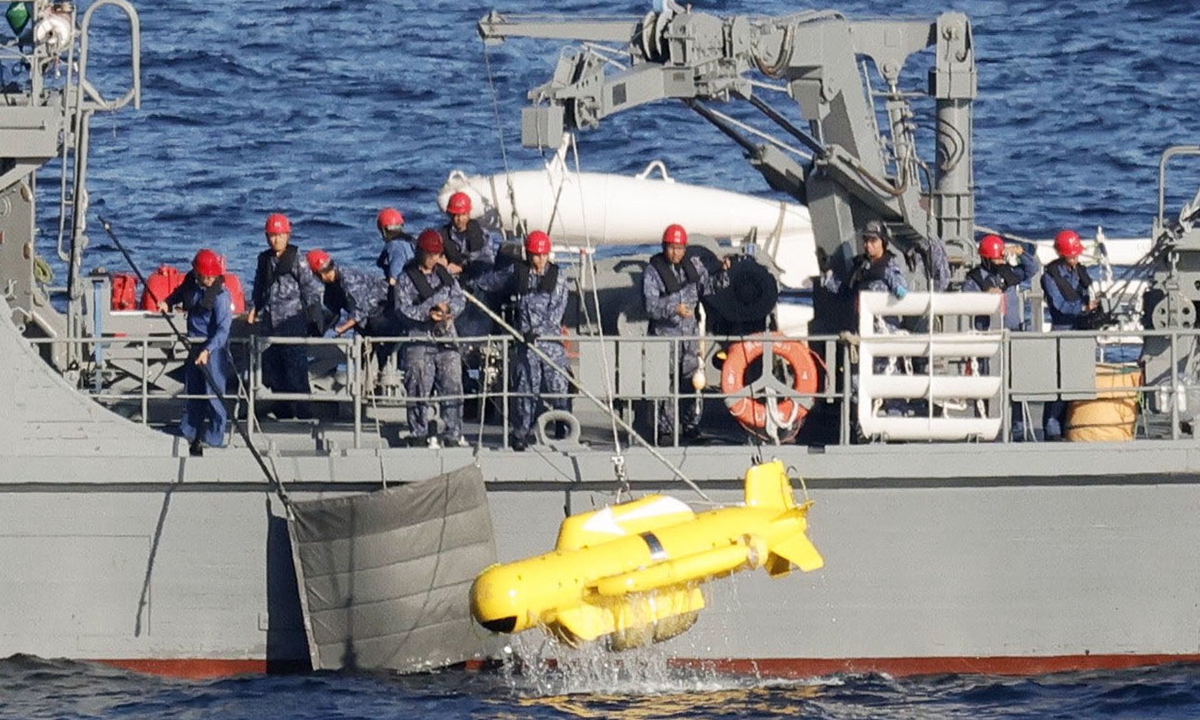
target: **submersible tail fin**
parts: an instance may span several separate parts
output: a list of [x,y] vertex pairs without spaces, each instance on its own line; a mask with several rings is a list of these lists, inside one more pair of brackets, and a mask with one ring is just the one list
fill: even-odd
[[779,510],[782,516],[774,525],[783,530],[772,532],[768,544],[769,555],[764,565],[770,576],[786,575],[792,563],[806,572],[820,569],[824,564],[823,558],[806,535],[807,525],[806,517],[811,501],[797,506],[790,480],[781,461],[774,461],[755,465],[748,470],[745,477],[745,506],[769,510]]

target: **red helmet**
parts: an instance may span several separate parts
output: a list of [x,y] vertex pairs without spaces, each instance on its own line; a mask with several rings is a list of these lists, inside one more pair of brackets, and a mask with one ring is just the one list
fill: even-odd
[[549,254],[551,250],[551,238],[544,232],[535,230],[529,233],[525,241],[525,249],[527,253],[534,255]]
[[273,213],[268,216],[265,223],[265,232],[268,235],[281,234],[290,234],[291,230],[291,225],[287,216],[280,213]]
[[219,256],[213,251],[206,248],[198,251],[194,257],[192,264],[194,270],[197,275],[205,277],[214,277],[222,275],[224,271],[223,264]]
[[463,192],[455,192],[449,199],[447,206],[447,213],[454,215],[470,213],[472,205],[470,196]]
[[993,260],[998,260],[1002,258],[1004,253],[1004,241],[998,236],[993,234],[989,234],[980,239],[979,246],[979,253],[982,258]]
[[1057,253],[1061,256],[1067,258],[1077,257],[1083,253],[1083,246],[1079,236],[1075,231],[1067,229],[1063,229],[1055,236],[1054,246]]
[[306,259],[309,267],[313,273],[319,273],[331,265],[332,265],[332,259],[328,253],[320,249],[313,249],[306,252]]
[[688,236],[684,227],[678,224],[671,224],[665,228],[662,238],[662,244],[667,245],[687,246]]
[[402,214],[394,208],[388,207],[379,211],[377,218],[377,226],[380,232],[390,229],[395,229],[400,227],[405,223]]
[[439,231],[432,229],[426,229],[419,234],[417,242],[417,248],[422,252],[430,254],[441,254],[444,250],[444,243]]

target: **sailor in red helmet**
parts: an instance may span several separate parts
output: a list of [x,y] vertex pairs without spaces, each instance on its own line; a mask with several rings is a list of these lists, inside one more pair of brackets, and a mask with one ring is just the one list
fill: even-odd
[[[446,268],[442,236],[436,230],[426,229],[418,236],[416,257],[401,274],[394,289],[394,311],[406,325],[409,341],[404,344],[405,389],[410,401],[407,412],[411,443],[432,446],[468,446],[462,434],[462,360],[458,344],[451,341],[458,337],[453,320],[464,310],[466,300],[457,281]],[[428,399],[435,390],[439,396],[450,396],[439,404],[442,425],[441,440],[429,434]]]
[[224,447],[227,418],[224,396],[230,365],[227,349],[232,319],[232,299],[223,282],[224,267],[219,257],[211,249],[201,249],[194,257],[191,270],[177,288],[158,304],[159,312],[166,312],[170,307],[182,306],[187,314],[187,332],[190,343],[189,354],[184,369],[184,392],[189,395],[180,424],[181,434],[190,440],[190,454],[200,456],[204,444],[214,447]]
[[[567,276],[550,260],[551,238],[543,231],[531,231],[524,242],[526,258],[479,278],[478,287],[490,292],[507,292],[515,307],[515,327],[523,334],[525,342],[519,345],[516,352],[516,397],[514,425],[511,441],[515,450],[524,451],[533,440],[532,427],[544,393],[550,396],[546,403],[554,410],[569,410],[567,371],[568,365],[562,337],[562,321],[568,298]],[[548,363],[529,349],[535,347],[550,358],[553,363]]]
[[[981,259],[980,264],[968,272],[962,286],[963,292],[984,292],[1004,295],[1002,303],[1003,327],[1010,331],[1024,330],[1024,313],[1019,294],[1020,286],[1037,274],[1041,267],[1034,248],[1027,249],[1019,243],[1007,243],[996,234],[987,234],[980,239],[978,250]],[[1020,403],[1011,403],[1011,435],[1017,441],[1024,440],[1026,428],[1023,418],[1023,408]],[[978,315],[975,319],[975,327],[979,330],[990,330],[990,317]],[[988,359],[980,359],[982,371],[988,373]],[[1010,263],[1010,258],[1016,258],[1017,265]]]
[[[273,212],[265,221],[264,232],[269,247],[258,256],[252,296],[252,307],[247,319],[250,325],[261,324],[267,336],[302,337],[323,332],[322,290],[306,263],[301,260],[297,248],[290,244],[291,226],[289,219],[283,214]],[[306,347],[296,344],[273,344],[262,353],[262,378],[267,387],[278,392],[306,394],[310,392]],[[276,403],[274,412],[277,418],[311,417],[308,403]]]
[[491,270],[495,262],[495,254],[490,239],[476,220],[471,219],[472,203],[470,196],[464,192],[455,192],[448,200],[446,210],[449,220],[439,231],[444,243],[444,252],[447,262],[447,268],[453,275],[460,276],[461,281],[471,280]]
[[[685,337],[696,338],[699,334],[697,307],[702,298],[713,291],[712,281],[703,264],[696,257],[686,258],[688,235],[683,226],[671,223],[663,232],[661,252],[651,257],[643,275],[642,285],[645,308],[650,321],[649,332],[650,336]],[[692,378],[700,366],[698,338],[672,343],[673,362],[679,393],[693,392]],[[680,434],[686,441],[699,439],[700,406],[696,400],[684,401],[680,414]],[[675,421],[674,402],[661,402],[659,407],[656,431],[659,444],[665,443],[673,437]]]
[[[1037,274],[1041,267],[1032,248],[1027,251],[1020,243],[1007,243],[997,235],[989,234],[981,238],[978,248],[981,261],[979,265],[969,271],[962,286],[963,292],[983,292],[1003,294],[1005,298],[1003,305],[1004,325],[1006,329],[1016,331],[1024,329],[1024,319],[1019,296],[1019,287]],[[987,330],[990,326],[990,319],[984,315],[976,319],[976,329]],[[1010,258],[1017,260],[1015,265],[1010,262]]]
[[394,286],[403,269],[415,256],[415,238],[404,232],[404,218],[398,209],[387,207],[380,210],[377,216],[377,227],[384,242],[384,247],[377,259],[376,264],[384,272],[388,285]]
[[334,324],[333,330],[336,335],[340,336],[353,329],[367,335],[386,335],[388,330],[386,318],[388,287],[387,282],[376,275],[353,268],[344,268],[336,264],[328,253],[320,249],[313,249],[306,252],[306,260],[311,271],[324,285],[323,303],[326,309],[332,316]]
[[[1054,246],[1059,257],[1047,265],[1040,282],[1051,318],[1053,330],[1082,329],[1083,318],[1098,307],[1098,300],[1092,296],[1091,289],[1092,280],[1080,260],[1084,248],[1077,232],[1063,228],[1055,237]],[[1067,402],[1060,399],[1045,402],[1043,409],[1043,427],[1044,439],[1048,441],[1062,440]]]

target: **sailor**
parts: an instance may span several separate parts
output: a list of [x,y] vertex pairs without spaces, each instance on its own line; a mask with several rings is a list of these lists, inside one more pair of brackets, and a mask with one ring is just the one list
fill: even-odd
[[[981,238],[979,245],[980,264],[968,272],[962,287],[963,292],[982,292],[1002,294],[1003,328],[1014,331],[1024,330],[1024,319],[1019,294],[1020,285],[1028,282],[1041,268],[1032,247],[1028,252],[1021,244],[1006,244],[998,235],[990,234]],[[990,317],[980,316],[975,319],[975,329],[987,331],[990,327]],[[1015,258],[1017,263],[1014,267],[1009,258]]]
[[[662,238],[662,252],[651,257],[643,276],[642,286],[646,312],[650,319],[649,332],[651,336],[693,338],[672,343],[673,365],[676,369],[679,393],[694,391],[692,379],[700,368],[701,360],[699,352],[697,307],[700,300],[713,291],[710,275],[697,257],[686,258],[688,234],[680,224],[672,224],[665,228]],[[697,402],[685,402],[680,413],[680,435],[687,440],[697,440],[701,435],[698,425],[700,412]],[[659,402],[657,433],[660,444],[674,432],[675,407],[673,402]]]
[[460,281],[469,281],[490,270],[495,262],[494,251],[487,235],[478,222],[470,217],[472,206],[470,196],[463,192],[456,192],[449,198],[446,211],[450,219],[440,230],[445,250],[446,266],[452,275],[459,276]]
[[434,390],[441,396],[448,397],[440,403],[442,430],[441,443],[450,446],[464,446],[468,444],[462,435],[462,368],[460,350],[454,340],[457,336],[453,319],[464,310],[465,298],[457,281],[447,268],[442,236],[436,230],[426,229],[418,237],[416,258],[408,264],[398,279],[394,294],[395,312],[407,322],[410,341],[404,345],[405,389],[411,401],[407,414],[412,443],[438,447],[438,437],[429,435],[428,404],[422,400],[429,398]]
[[[908,291],[905,275],[895,257],[889,250],[889,241],[887,229],[880,221],[873,220],[866,223],[860,232],[864,252],[852,260],[851,273],[846,283],[839,282],[830,269],[826,270],[822,285],[830,292],[856,298],[862,291],[889,292],[898,299],[903,299]],[[911,409],[929,411],[922,401],[918,401],[913,409],[905,400],[889,399],[882,404],[883,410],[889,415],[904,415]],[[896,316],[884,316],[877,319],[882,331],[893,333],[901,330],[901,319]],[[890,366],[895,368],[896,358],[878,357],[874,359],[873,372],[877,374],[888,372]],[[903,372],[909,368],[899,368]]]
[[[1024,330],[1024,315],[1018,289],[1042,269],[1032,247],[1028,251],[1020,244],[1006,244],[998,235],[988,234],[981,238],[978,249],[981,260],[980,264],[968,272],[962,287],[963,292],[985,292],[1003,295],[1001,306],[1004,328],[1010,331]],[[1017,440],[1024,439],[1025,429],[1022,404],[1013,402],[1011,406],[1012,428],[1012,437]],[[977,330],[990,330],[991,319],[987,316],[979,316],[974,319]],[[984,374],[988,373],[987,358],[980,360]],[[1014,267],[1009,258],[1015,258],[1017,263]]]
[[188,359],[184,367],[184,390],[189,397],[180,424],[181,435],[190,439],[190,455],[201,456],[203,443],[213,447],[224,447],[227,413],[223,399],[230,367],[230,356],[227,349],[232,319],[232,297],[224,286],[222,262],[211,249],[201,249],[194,257],[191,270],[178,287],[157,305],[159,312],[167,312],[170,307],[182,306],[187,314],[187,332],[190,343]]
[[333,332],[339,337],[352,329],[364,335],[385,335],[388,329],[386,318],[388,285],[376,275],[352,268],[344,268],[336,264],[327,252],[318,249],[306,252],[306,259],[311,271],[325,285],[323,298],[324,306],[332,315],[334,322]]
[[[531,431],[542,392],[551,395],[548,403],[552,409],[565,410],[569,408],[566,353],[562,341],[562,319],[566,308],[568,293],[567,279],[556,264],[550,261],[551,239],[543,231],[532,231],[526,238],[524,246],[527,258],[480,277],[478,283],[481,288],[490,292],[508,292],[515,306],[515,327],[525,336],[516,353],[516,390],[515,425],[511,440],[514,450],[523,451],[532,441]],[[549,364],[531,350],[533,346],[553,360]]]
[[[908,290],[904,273],[896,259],[888,250],[889,244],[887,229],[880,221],[873,220],[866,223],[860,233],[864,252],[852,259],[852,270],[848,281],[843,284],[834,275],[831,269],[827,269],[823,281],[823,286],[832,293],[844,291],[854,298],[861,291],[891,292],[898,300],[905,297]],[[899,318],[887,317],[883,319],[892,331],[899,328]]]
[[[1082,329],[1082,321],[1087,314],[1097,308],[1098,302],[1091,294],[1091,278],[1080,262],[1084,247],[1077,232],[1065,228],[1056,235],[1054,245],[1058,258],[1047,265],[1040,282],[1051,318],[1052,330],[1065,330]],[[1060,399],[1046,402],[1043,408],[1043,438],[1048,441],[1061,441],[1066,410],[1066,402]]]
[[[289,219],[284,214],[274,213],[267,217],[264,230],[269,247],[258,256],[252,296],[252,308],[246,319],[249,325],[261,322],[265,335],[279,337],[304,337],[311,333],[318,335],[323,333],[322,291],[319,284],[305,263],[300,260],[297,248],[290,244],[291,227]],[[307,351],[301,344],[274,344],[264,350],[261,360],[264,385],[278,392],[309,394]],[[293,403],[278,403],[274,411],[277,418],[311,417],[307,402]]]
[[389,286],[395,286],[398,278],[403,269],[415,256],[415,239],[403,231],[404,221],[402,214],[394,208],[386,207],[379,211],[377,218],[377,227],[384,243],[384,247],[377,259],[376,264],[383,271]]

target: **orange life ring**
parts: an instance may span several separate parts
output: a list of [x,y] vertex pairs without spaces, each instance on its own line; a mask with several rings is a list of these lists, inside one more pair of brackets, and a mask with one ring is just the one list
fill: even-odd
[[[773,354],[784,359],[789,364],[794,378],[791,388],[798,393],[816,393],[818,386],[817,368],[807,344],[796,340],[787,340],[775,332],[737,343],[729,348],[721,371],[721,391],[727,395],[737,393],[746,387],[746,369],[764,354],[764,340],[771,342]],[[767,426],[767,405],[763,399],[750,396],[727,402],[731,414],[746,429],[756,433]],[[798,430],[809,408],[790,398],[783,398],[778,401],[778,416],[792,419],[789,429],[792,437]]]

